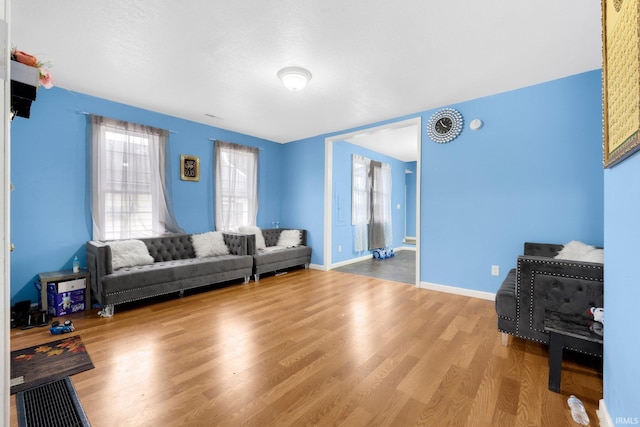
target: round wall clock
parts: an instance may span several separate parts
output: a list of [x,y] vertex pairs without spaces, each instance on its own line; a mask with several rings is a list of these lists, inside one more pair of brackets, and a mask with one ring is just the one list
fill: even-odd
[[434,113],[430,118],[427,124],[427,134],[434,142],[441,143],[446,143],[451,141],[459,135],[463,126],[463,118],[460,112],[451,108],[444,108]]

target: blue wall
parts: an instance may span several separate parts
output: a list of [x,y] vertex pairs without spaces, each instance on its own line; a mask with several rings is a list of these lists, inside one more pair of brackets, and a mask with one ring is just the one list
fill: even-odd
[[[357,128],[309,138],[284,147],[287,167],[295,166],[295,181],[312,184],[307,188],[285,186],[288,200],[304,200],[305,207],[287,217],[290,222],[308,222],[310,232],[319,239],[324,233],[323,215],[324,195],[318,174],[322,174],[325,138],[420,116],[422,120],[421,187],[420,201],[421,247],[421,281],[492,293],[496,292],[509,269],[514,268],[517,255],[521,254],[526,241],[557,243],[562,244],[574,239],[598,246],[603,245],[602,108],[601,71],[595,70],[570,77],[454,105],[465,117],[465,127],[458,138],[447,144],[436,144],[427,139],[425,126],[435,109]],[[472,132],[467,125],[474,118],[482,119],[485,127]],[[323,254],[314,246],[313,264],[324,264]],[[491,265],[500,265],[500,276],[491,276]]]
[[[49,90],[39,89],[37,99],[32,106],[30,119],[16,117],[12,123],[11,135],[12,145],[11,167],[14,190],[11,194],[11,237],[16,249],[11,255],[11,303],[25,299],[37,301],[37,294],[33,284],[39,272],[71,269],[74,254],[81,258],[81,266],[85,265],[85,242],[92,238],[87,148],[88,120],[82,111],[171,130],[170,139],[170,156],[172,163],[172,184],[175,215],[180,226],[190,233],[214,230],[213,191],[213,144],[208,138],[219,139],[260,148],[259,161],[259,195],[258,226],[270,227],[273,220],[281,218],[283,146],[276,143],[88,96],[58,88]],[[180,154],[197,155],[201,161],[201,178],[200,182],[180,181],[178,167]]]
[[[527,241],[563,244],[574,239],[598,246],[603,245],[602,98],[600,69],[534,86],[454,105],[465,118],[465,127],[457,139],[447,144],[437,144],[424,137],[422,142],[421,165],[421,281],[495,293],[509,269],[515,267],[516,256],[522,253],[523,243]],[[484,125],[479,131],[471,131],[467,123],[476,118],[483,120]],[[491,276],[491,265],[500,265],[500,276]],[[423,114],[423,128],[435,109]]]
[[304,228],[308,231],[307,238],[307,243],[312,249],[312,255],[311,264],[323,265],[324,237],[324,146],[324,138],[312,138],[290,143],[284,145],[283,163],[284,167],[282,183],[282,227],[297,228]]
[[[333,188],[332,195],[333,199],[332,206],[333,211],[332,220],[332,264],[370,254],[373,251],[355,252],[354,247],[355,232],[352,223],[352,155],[357,154],[370,159],[386,163],[391,166],[392,180],[391,210],[392,220],[392,242],[391,247],[396,248],[402,246],[402,241],[404,237],[405,215],[405,172],[406,162],[401,161],[344,141],[335,141],[333,145]],[[343,247],[340,253],[338,246]],[[399,204],[401,209],[396,209]]]
[[640,282],[637,265],[640,255],[638,244],[640,237],[640,153],[609,169],[605,170],[605,282],[606,332],[604,342],[604,399],[613,421],[620,426],[625,423],[615,421],[619,418],[627,418],[636,419],[631,424],[638,424],[640,417],[640,365],[637,358],[640,353],[640,343],[638,331],[638,304],[640,300]]
[[312,247],[312,264],[323,266],[325,262],[324,255],[324,237],[325,229],[324,225],[325,159],[326,139],[354,131],[366,129],[370,127],[389,124],[416,116],[404,116],[365,126],[315,136],[285,144],[283,158],[286,169],[283,176],[282,206],[285,224],[304,224],[312,239],[309,243]]

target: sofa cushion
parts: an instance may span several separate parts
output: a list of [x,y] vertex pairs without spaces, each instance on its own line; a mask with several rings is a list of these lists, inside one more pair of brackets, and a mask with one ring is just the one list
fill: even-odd
[[262,231],[259,227],[255,226],[243,226],[239,227],[239,232],[246,234],[251,234],[255,235],[256,249],[261,249],[266,247],[265,240]]
[[222,255],[214,257],[182,259],[178,260],[159,262],[149,265],[138,266],[123,268],[103,277],[102,285],[106,294],[110,294],[148,286],[153,286],[158,284],[190,279],[196,277],[228,272],[241,269],[251,268],[253,259],[249,256]]
[[197,258],[223,255],[227,255],[230,253],[229,249],[225,243],[223,236],[221,232],[208,232],[200,234],[195,234],[191,236],[192,242]]
[[274,247],[268,248],[265,250],[258,251],[254,256],[254,262],[256,266],[281,262],[283,260],[304,258],[310,256],[311,248],[306,246],[296,246],[298,247],[289,248],[281,247],[283,248]]
[[278,239],[276,246],[292,247],[297,246],[301,244],[301,234],[300,230],[294,230],[282,230]]
[[107,242],[111,250],[111,254],[112,270],[122,269],[120,268],[151,264],[155,261],[151,255],[150,255],[146,246],[141,240],[120,240]]

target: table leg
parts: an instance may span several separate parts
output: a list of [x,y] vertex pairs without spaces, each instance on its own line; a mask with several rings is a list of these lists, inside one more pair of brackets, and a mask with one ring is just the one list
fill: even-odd
[[48,298],[47,289],[48,283],[45,281],[41,281],[41,291],[40,306],[40,310],[47,312],[48,312]]
[[560,394],[561,374],[563,347],[563,339],[561,334],[550,332],[549,349],[549,378],[548,389]]

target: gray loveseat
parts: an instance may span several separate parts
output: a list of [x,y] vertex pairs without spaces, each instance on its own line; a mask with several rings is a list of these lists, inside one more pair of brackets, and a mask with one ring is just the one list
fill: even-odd
[[300,230],[301,236],[300,245],[286,248],[276,247],[281,233],[285,229],[277,228],[261,230],[265,241],[266,249],[257,249],[255,235],[251,234],[247,235],[248,239],[248,253],[252,255],[253,259],[253,272],[255,281],[258,282],[261,274],[298,266],[303,266],[309,268],[311,257],[311,247],[307,246],[307,234],[305,229]]
[[[532,243],[524,243],[524,255],[517,258],[517,268],[510,271],[496,294],[495,304],[498,330],[503,333],[503,344],[506,345],[507,334],[548,344],[549,336],[544,329],[545,309],[570,314],[581,314],[587,316],[587,310],[592,306],[603,307],[603,281],[604,265],[600,263],[576,261],[554,258],[564,245]],[[598,344],[575,338],[566,337],[565,347],[575,351],[594,355],[598,355]]]
[[143,241],[154,260],[152,264],[121,268],[114,271],[112,267],[111,250],[108,243],[103,241],[87,241],[87,267],[91,276],[91,289],[93,297],[103,306],[102,316],[113,316],[114,305],[175,292],[181,293],[185,290],[207,285],[240,279],[244,279],[245,284],[249,282],[253,266],[253,257],[248,254],[248,239],[246,235],[230,233],[223,233],[224,241],[231,254],[209,257],[197,258],[189,234],[174,234],[158,237],[137,239]]

